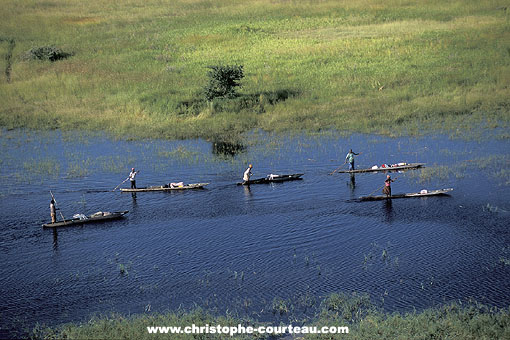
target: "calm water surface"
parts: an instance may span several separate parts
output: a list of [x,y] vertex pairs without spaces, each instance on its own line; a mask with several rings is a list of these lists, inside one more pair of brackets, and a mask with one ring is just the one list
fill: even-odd
[[[38,323],[49,325],[86,320],[94,315],[115,312],[126,314],[162,312],[197,305],[223,313],[227,310],[263,320],[272,320],[272,302],[281,299],[289,301],[295,314],[311,312],[327,294],[335,292],[369,293],[373,302],[389,311],[406,311],[434,306],[440,303],[473,298],[482,303],[503,307],[510,304],[510,198],[509,190],[510,150],[508,140],[463,141],[440,136],[392,139],[374,136],[249,136],[244,150],[233,156],[220,154],[206,141],[120,141],[101,136],[3,131],[0,136],[0,203],[0,337],[14,337]],[[385,174],[327,175],[343,162],[346,153],[350,147],[362,154],[356,158],[358,167],[369,167],[377,163],[427,162],[427,169],[394,174],[393,193],[414,192],[424,189],[455,188],[451,196],[358,203],[349,200],[373,192],[379,194]],[[125,220],[48,230],[41,227],[49,218],[50,189],[54,194],[62,213],[68,218],[77,213],[130,210]],[[139,193],[135,195],[110,191],[128,176],[131,166],[141,170],[137,178],[138,187],[181,181],[188,183],[209,182],[206,190],[164,193]],[[270,173],[304,173],[303,180],[270,185],[235,186],[249,162],[254,164],[254,177],[263,177]]]

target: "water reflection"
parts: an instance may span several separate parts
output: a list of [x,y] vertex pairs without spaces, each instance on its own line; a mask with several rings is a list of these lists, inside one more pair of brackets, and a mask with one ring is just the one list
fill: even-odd
[[213,155],[220,156],[226,156],[231,157],[235,156],[240,153],[242,153],[246,151],[246,147],[242,144],[238,142],[213,141],[212,144],[212,151]]
[[385,222],[390,224],[393,222],[394,214],[392,204],[393,200],[391,199],[387,199],[384,201],[383,212],[384,220]]
[[253,195],[251,191],[250,185],[243,185],[245,198],[248,200],[250,200],[251,199]]
[[351,173],[350,176],[350,185],[349,183],[351,190],[351,192],[354,193],[354,190],[356,186],[355,174],[353,173]]
[[58,250],[58,235],[57,228],[53,228],[53,250],[56,251]]

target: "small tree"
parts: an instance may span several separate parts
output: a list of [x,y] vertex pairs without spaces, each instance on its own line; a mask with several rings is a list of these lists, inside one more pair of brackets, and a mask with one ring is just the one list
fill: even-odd
[[207,100],[210,101],[216,98],[232,98],[236,96],[236,87],[242,86],[239,82],[244,76],[243,67],[242,65],[228,65],[224,66],[209,66],[208,76],[209,78],[209,82],[205,89],[205,95]]

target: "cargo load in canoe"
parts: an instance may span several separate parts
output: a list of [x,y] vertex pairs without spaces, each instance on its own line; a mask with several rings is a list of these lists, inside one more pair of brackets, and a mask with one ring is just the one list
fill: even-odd
[[87,216],[80,214],[75,215],[72,219],[58,221],[54,223],[50,222],[42,225],[43,227],[48,228],[61,227],[66,226],[79,225],[89,223],[101,222],[106,221],[118,219],[123,217],[129,211],[124,211],[120,212],[98,212],[94,214]]
[[385,164],[379,165],[375,165],[371,168],[351,170],[343,170],[337,172],[339,173],[353,173],[376,172],[387,172],[405,170],[413,169],[417,169],[423,167],[425,163],[399,163],[390,165]]
[[168,184],[159,186],[143,187],[134,189],[130,188],[121,188],[120,191],[123,192],[140,192],[163,191],[173,191],[178,190],[197,189],[201,189],[208,185],[210,183],[198,183],[190,184],[184,185],[186,184],[173,185],[171,185],[175,183],[172,183]]
[[266,177],[237,183],[237,185],[245,185],[258,184],[269,183],[280,182],[296,180],[302,180],[301,176],[303,176],[302,172],[297,174],[289,174],[279,175],[271,174],[266,176]]

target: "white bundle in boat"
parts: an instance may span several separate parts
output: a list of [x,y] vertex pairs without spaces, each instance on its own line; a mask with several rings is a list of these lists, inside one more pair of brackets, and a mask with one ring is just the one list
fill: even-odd
[[75,214],[74,216],[73,214],[73,219],[78,219],[82,220],[87,219],[87,216],[83,214]]

